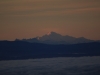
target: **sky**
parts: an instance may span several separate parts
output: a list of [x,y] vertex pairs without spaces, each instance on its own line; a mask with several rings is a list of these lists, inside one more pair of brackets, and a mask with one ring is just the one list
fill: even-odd
[[96,40],[100,40],[100,0],[0,0],[0,40],[15,40],[16,38],[19,39],[28,38],[32,38],[37,36],[41,36],[49,32],[53,31],[59,33],[63,35],[68,35],[76,37],[84,37],[90,39]]

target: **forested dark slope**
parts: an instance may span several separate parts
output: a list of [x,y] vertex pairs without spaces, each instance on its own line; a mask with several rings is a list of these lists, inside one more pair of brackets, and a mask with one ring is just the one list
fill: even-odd
[[67,45],[63,44],[57,45],[44,44],[40,43],[32,43],[21,41],[0,41],[0,60],[4,60],[17,59],[26,59],[37,58],[41,58],[56,57],[63,57],[68,56],[72,57],[83,56],[96,56],[100,55],[100,43],[98,42],[87,43],[75,44]]

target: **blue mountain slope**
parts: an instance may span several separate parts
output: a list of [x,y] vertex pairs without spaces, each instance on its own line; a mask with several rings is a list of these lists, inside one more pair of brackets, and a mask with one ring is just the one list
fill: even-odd
[[51,33],[43,35],[42,37],[38,37],[30,39],[26,39],[23,41],[33,42],[34,44],[34,42],[48,44],[71,44],[84,43],[93,42],[93,40],[90,40],[83,37],[77,38],[71,36],[65,35],[67,36],[63,36],[55,32],[51,32]]

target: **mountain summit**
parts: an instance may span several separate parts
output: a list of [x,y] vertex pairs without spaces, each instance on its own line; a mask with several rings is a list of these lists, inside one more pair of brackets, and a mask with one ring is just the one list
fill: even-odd
[[44,35],[41,37],[40,38],[41,41],[48,41],[46,40],[51,41],[59,41],[62,37],[63,36],[55,32],[49,32],[49,33]]
[[41,43],[50,44],[71,44],[84,43],[93,42],[93,40],[90,40],[83,37],[77,38],[71,36],[65,35],[67,36],[64,36],[58,33],[54,32],[50,32],[46,34],[41,37],[38,37],[30,39],[24,39],[24,41],[31,42]]
[[53,32],[48,32],[47,35],[61,35],[57,33],[52,31]]
[[45,35],[49,35],[56,34],[58,33],[51,31],[53,32],[49,32]]

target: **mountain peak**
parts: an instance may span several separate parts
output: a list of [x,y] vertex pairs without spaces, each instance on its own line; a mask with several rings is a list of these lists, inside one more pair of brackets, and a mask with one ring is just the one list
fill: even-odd
[[51,37],[56,36],[62,36],[62,35],[58,33],[51,31],[53,32],[49,32],[45,35],[43,36],[53,36]]
[[47,35],[50,35],[51,33],[52,32],[48,32]]
[[50,32],[48,32],[47,35],[56,34],[58,33],[52,31]]
[[87,39],[83,37],[77,38],[71,36],[65,35],[67,36],[64,36],[58,33],[52,31],[50,32],[49,32],[41,37],[38,37],[30,39],[26,39],[25,41],[32,42],[39,42],[37,43],[41,42],[39,43],[53,44],[70,44],[83,43],[92,42],[92,40]]

